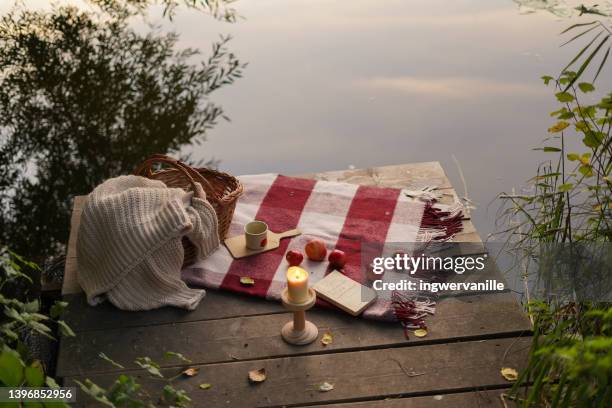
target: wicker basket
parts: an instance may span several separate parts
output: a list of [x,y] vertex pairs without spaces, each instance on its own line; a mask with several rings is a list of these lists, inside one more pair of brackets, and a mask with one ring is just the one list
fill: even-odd
[[[194,168],[180,161],[165,155],[153,155],[143,163],[135,170],[134,174],[161,181],[171,188],[181,188],[187,191],[191,190],[195,192],[194,183],[199,182],[206,193],[207,199],[216,212],[218,220],[218,233],[221,240],[225,238],[230,226],[237,200],[243,192],[243,187],[238,179],[226,173],[206,168]],[[185,264],[191,263],[195,255],[193,247],[188,244],[188,240],[183,240],[185,248]],[[161,165],[160,169],[154,170],[155,165]]]

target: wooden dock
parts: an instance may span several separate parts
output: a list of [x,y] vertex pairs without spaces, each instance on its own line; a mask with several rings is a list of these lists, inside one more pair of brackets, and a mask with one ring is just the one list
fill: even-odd
[[[76,282],[75,242],[82,198],[76,197],[63,292],[70,303],[65,318],[77,337],[61,339],[57,373],[66,386],[87,378],[101,385],[110,385],[120,373],[128,373],[137,377],[145,388],[160,392],[160,381],[152,379],[133,362],[138,357],[147,356],[160,363],[166,373],[178,374],[186,366],[175,360],[162,357],[167,350],[182,353],[193,361],[189,366],[201,368],[198,376],[178,378],[176,386],[187,391],[196,407],[248,407],[319,406],[340,408],[391,407],[503,407],[500,395],[512,385],[500,375],[501,367],[511,367],[520,371],[525,365],[530,343],[530,323],[510,292],[451,297],[439,301],[436,314],[427,320],[429,333],[427,337],[406,339],[400,325],[364,320],[330,310],[311,310],[307,317],[318,325],[320,336],[327,331],[333,334],[333,343],[325,346],[319,341],[300,347],[288,345],[280,338],[280,327],[291,318],[280,304],[230,293],[210,290],[197,309],[190,312],[169,307],[147,312],[122,312],[107,304],[89,307]],[[427,185],[437,185],[445,195],[444,201],[451,202],[456,194],[438,162],[422,163],[312,174],[305,177],[361,184],[415,189]],[[464,231],[455,239],[460,242],[480,242],[480,237],[469,219],[464,219]],[[268,378],[264,383],[253,385],[246,380],[248,371],[265,367]],[[120,370],[99,357],[102,352],[125,367]],[[319,392],[318,385],[324,382],[334,383],[334,390],[327,392]],[[81,393],[79,406],[90,405]],[[199,389],[201,383],[211,383],[211,389]]]

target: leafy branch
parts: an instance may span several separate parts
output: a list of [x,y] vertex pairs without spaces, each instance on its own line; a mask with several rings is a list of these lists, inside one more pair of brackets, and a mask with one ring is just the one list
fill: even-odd
[[184,6],[190,9],[202,12],[211,16],[216,19],[230,23],[236,22],[238,15],[236,9],[231,6],[237,0],[87,0],[91,3],[96,5],[106,12],[115,17],[123,19],[135,15],[144,15],[148,7],[160,4],[163,8],[163,16],[167,17],[171,20],[175,17],[176,11],[180,6]]
[[[39,270],[37,265],[25,259],[4,246],[0,251],[0,307],[4,316],[0,325],[0,386],[13,387],[40,387],[45,385],[56,389],[58,385],[53,378],[46,375],[42,363],[32,357],[22,340],[25,334],[29,332],[34,332],[46,337],[53,339],[51,324],[56,324],[63,336],[74,336],[73,332],[65,322],[59,318],[67,304],[66,302],[56,302],[51,308],[49,317],[41,312],[39,299],[27,301],[11,297],[6,294],[12,286],[22,283],[31,284],[32,280],[26,271],[31,270]],[[50,407],[68,407],[65,403],[54,402]]]
[[[161,381],[164,385],[160,396],[153,396],[146,392],[133,376],[122,374],[107,389],[88,379],[82,381],[75,381],[82,391],[98,402],[106,406],[114,408],[126,407],[135,408],[151,408],[159,406],[182,408],[188,407],[192,400],[184,390],[176,388],[173,383],[187,371],[182,371],[172,377],[166,377],[161,368],[160,364],[147,357],[139,357],[133,362],[139,367],[147,372],[150,379]],[[191,361],[179,353],[169,351],[164,354],[164,358],[175,358],[183,362],[190,363]],[[115,367],[123,368],[123,366],[102,353],[100,357]]]

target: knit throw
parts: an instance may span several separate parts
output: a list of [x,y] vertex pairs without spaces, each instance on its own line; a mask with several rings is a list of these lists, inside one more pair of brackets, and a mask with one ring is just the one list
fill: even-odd
[[122,310],[147,310],[169,305],[190,309],[194,309],[205,294],[205,290],[188,288],[181,278],[181,269],[184,255],[181,241],[184,236],[194,243],[198,257],[202,259],[219,247],[215,209],[206,201],[204,191],[197,184],[199,198],[178,188],[167,188],[163,182],[136,176],[122,176],[104,181],[88,197],[84,207],[80,225],[77,251],[79,262],[79,282],[87,295],[88,303],[95,305],[106,299]]
[[[281,240],[279,248],[257,255],[234,260],[224,245],[209,257],[186,268],[182,273],[183,279],[191,285],[232,291],[278,301],[285,286],[288,264],[285,258],[287,251],[294,249],[303,252],[305,244],[312,239],[318,238],[324,241],[328,250],[337,249],[346,252],[347,260],[343,272],[352,279],[367,284],[362,267],[361,247],[364,242],[383,249],[385,243],[438,241],[451,239],[461,228],[461,205],[442,208],[431,203],[410,199],[402,189],[362,186],[345,183],[295,178],[272,174],[239,177],[245,188],[245,193],[238,201],[228,236],[242,235],[245,224],[255,219],[266,222],[271,230],[278,233],[298,227],[303,233],[299,236]],[[414,294],[386,294],[379,292],[378,300],[363,312],[363,317],[384,320],[400,320],[409,326],[435,310],[434,300],[421,297],[415,299]],[[314,284],[330,272],[328,262],[316,262],[305,259],[302,265],[310,274],[310,285]],[[241,284],[240,277],[252,277],[255,282],[251,287]]]

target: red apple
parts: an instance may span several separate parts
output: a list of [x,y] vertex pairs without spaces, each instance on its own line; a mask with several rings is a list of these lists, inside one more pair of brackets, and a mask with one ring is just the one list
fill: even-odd
[[286,259],[288,262],[290,266],[299,266],[303,260],[304,258],[303,254],[299,251],[295,250],[289,250],[286,255]]
[[347,261],[347,258],[345,252],[335,249],[330,254],[328,258],[328,260],[331,266],[337,269],[342,269],[345,265]]
[[327,250],[323,241],[318,239],[315,239],[308,242],[305,247],[305,251],[308,258],[314,261],[322,261],[326,258]]

